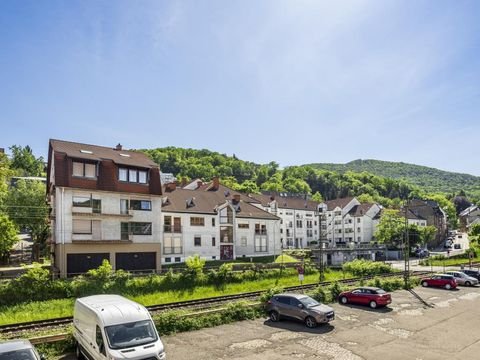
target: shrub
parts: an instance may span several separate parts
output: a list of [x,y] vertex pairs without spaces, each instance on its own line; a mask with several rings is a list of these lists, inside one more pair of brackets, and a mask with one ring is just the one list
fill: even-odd
[[310,296],[316,300],[323,303],[327,303],[332,302],[331,293],[327,293],[323,287],[321,286],[317,286],[315,289],[308,293],[309,297]]
[[393,272],[393,270],[389,265],[382,262],[376,262],[363,259],[357,259],[350,262],[343,264],[342,268],[344,271],[351,272],[354,276],[361,277]]
[[338,298],[339,294],[347,289],[347,288],[343,286],[339,283],[336,280],[335,282],[331,284],[328,288],[329,293],[330,291],[332,301],[334,301]]
[[285,290],[284,289],[283,287],[280,287],[276,286],[278,287],[273,287],[268,289],[260,295],[259,300],[262,303],[266,303],[272,296],[276,294],[281,293]]

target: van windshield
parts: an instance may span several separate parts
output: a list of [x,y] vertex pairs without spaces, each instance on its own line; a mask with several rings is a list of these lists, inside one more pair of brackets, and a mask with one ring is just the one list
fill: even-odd
[[158,337],[157,333],[153,325],[151,320],[146,320],[124,324],[114,325],[105,327],[105,332],[107,336],[110,348],[113,349],[121,349],[143,345],[157,341]]

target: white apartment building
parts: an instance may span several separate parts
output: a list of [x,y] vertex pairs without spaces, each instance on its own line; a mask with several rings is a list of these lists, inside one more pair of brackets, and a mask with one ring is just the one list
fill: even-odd
[[174,183],[165,185],[162,201],[163,247],[162,262],[166,264],[177,262],[184,262],[187,257],[197,254],[205,260],[230,260],[241,257],[273,256],[280,253],[281,242],[278,223],[280,219],[276,216],[256,207],[245,201],[247,197],[224,186],[216,178],[210,183],[204,184],[198,179],[182,188],[177,187]]
[[116,148],[112,148],[55,140],[50,140],[48,160],[47,183],[47,195],[52,210],[51,215],[52,235],[50,239],[53,265],[62,277],[83,273],[100,265],[104,259],[109,260],[113,268],[131,271],[155,271],[160,269],[161,231],[161,191],[159,169],[157,165],[143,154],[135,152],[122,150],[120,144]]
[[367,244],[372,241],[376,223],[374,219],[381,210],[379,204],[361,204],[355,197],[349,197],[322,202],[319,206],[319,210],[322,232],[328,247],[342,247],[363,244]]
[[318,202],[295,196],[290,196],[281,192],[280,194],[253,194],[249,195],[251,204],[255,206],[271,213],[281,218],[280,225],[280,237],[283,248],[303,248],[308,246],[311,241],[318,241],[319,237],[319,233]]

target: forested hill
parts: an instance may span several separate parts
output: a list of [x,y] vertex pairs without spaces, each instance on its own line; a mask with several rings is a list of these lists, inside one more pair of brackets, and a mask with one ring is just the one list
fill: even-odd
[[433,168],[400,162],[392,162],[376,160],[363,160],[359,159],[343,164],[322,163],[308,164],[313,168],[340,172],[344,173],[348,171],[359,172],[365,171],[379,176],[397,179],[403,179],[424,189],[430,191],[438,191],[450,193],[462,190],[470,193],[475,192],[480,192],[480,178],[472,175],[451,172],[440,170]]

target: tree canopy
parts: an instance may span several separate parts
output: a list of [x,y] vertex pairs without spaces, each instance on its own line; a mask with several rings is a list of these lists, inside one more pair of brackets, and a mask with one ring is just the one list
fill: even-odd
[[28,145],[24,147],[16,145],[12,145],[9,149],[10,149],[12,153],[11,164],[10,166],[12,170],[15,170],[18,176],[28,176],[39,177],[44,175],[44,161],[43,157],[35,157],[32,150]]

